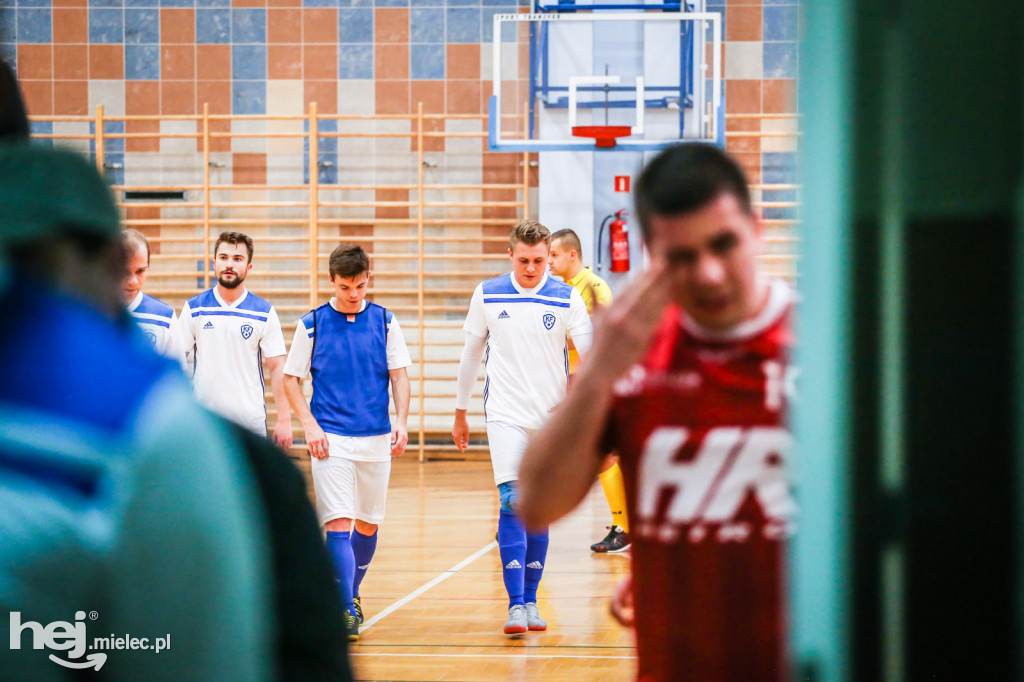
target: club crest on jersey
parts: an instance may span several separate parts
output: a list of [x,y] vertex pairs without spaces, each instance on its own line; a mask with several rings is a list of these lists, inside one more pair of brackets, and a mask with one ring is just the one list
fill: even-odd
[[157,341],[156,335],[151,331],[145,331],[144,336],[148,344],[151,348],[155,348]]
[[245,324],[240,329],[242,337],[247,340],[250,338],[253,332],[253,328],[250,324]]
[[555,323],[556,319],[555,315],[551,313],[545,313],[542,319],[544,325],[547,330],[552,329]]

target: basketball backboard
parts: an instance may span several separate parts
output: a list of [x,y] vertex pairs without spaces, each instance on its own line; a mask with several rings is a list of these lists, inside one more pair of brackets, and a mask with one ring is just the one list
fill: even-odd
[[720,13],[658,9],[654,11],[609,11],[598,5],[575,4],[574,10],[494,15],[492,44],[493,88],[489,104],[489,146],[492,151],[656,150],[681,140],[701,140],[722,143],[722,25]]

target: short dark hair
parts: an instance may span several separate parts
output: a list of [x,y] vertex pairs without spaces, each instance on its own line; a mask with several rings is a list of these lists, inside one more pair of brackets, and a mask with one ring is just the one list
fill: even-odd
[[551,236],[551,242],[564,241],[569,250],[575,250],[582,259],[582,247],[580,239],[573,229],[565,228],[554,232]]
[[339,277],[349,279],[370,271],[369,257],[360,245],[349,243],[342,243],[333,250],[329,258],[329,272],[332,279]]
[[741,209],[748,214],[752,213],[748,184],[742,169],[732,156],[716,146],[704,143],[683,143],[666,148],[645,167],[636,181],[634,201],[637,216],[645,239],[649,239],[650,219],[654,216],[674,216],[695,212],[723,194],[731,194],[739,201]]
[[254,247],[252,238],[245,234],[239,232],[225,231],[220,234],[214,246],[214,256],[216,256],[217,251],[221,243],[226,243],[234,245],[241,244],[245,244],[248,255],[248,261],[251,262],[253,257]]
[[532,219],[524,219],[513,227],[509,235],[509,248],[514,249],[515,245],[520,242],[528,246],[532,246],[541,243],[550,244],[551,237],[550,230],[537,221]]
[[27,141],[30,136],[30,126],[23,98],[15,75],[11,67],[4,61],[0,59],[0,139],[15,141]]
[[150,246],[148,240],[144,234],[134,229],[128,228],[122,232],[123,241],[126,248],[126,253],[130,254],[139,249],[144,249],[147,257],[147,265],[150,261]]

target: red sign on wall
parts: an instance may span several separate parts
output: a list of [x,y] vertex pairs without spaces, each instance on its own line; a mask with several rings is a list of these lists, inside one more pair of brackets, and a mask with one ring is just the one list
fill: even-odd
[[626,175],[622,176],[614,176],[614,192],[623,192],[627,193],[630,192],[630,176]]

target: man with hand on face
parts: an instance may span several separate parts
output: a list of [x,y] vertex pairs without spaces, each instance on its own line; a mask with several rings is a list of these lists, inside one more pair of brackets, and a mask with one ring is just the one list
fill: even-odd
[[787,283],[760,276],[757,265],[761,233],[741,167],[727,153],[712,145],[688,143],[668,148],[651,161],[636,182],[635,204],[652,265],[603,315],[590,350],[565,401],[528,446],[521,468],[523,518],[528,527],[541,527],[570,512],[586,494],[606,452],[613,448],[620,454],[632,527],[632,575],[612,595],[612,612],[622,623],[636,626],[639,680],[649,681],[781,682],[789,679],[785,653],[784,547],[797,513],[787,469],[793,443],[784,418],[796,372],[788,363],[793,341],[789,326],[795,299]]
[[[320,524],[325,528],[327,548],[333,559],[343,601],[349,640],[356,641],[364,614],[358,590],[376,549],[379,523],[383,522],[392,457],[402,456],[408,441],[407,421],[411,393],[407,369],[411,361],[400,326],[390,311],[365,299],[371,273],[368,256],[359,245],[341,244],[329,256],[329,274],[335,297],[299,319],[285,367],[285,387],[289,400],[305,429]],[[307,405],[300,382],[311,374],[313,386],[311,405]],[[392,429],[389,414],[389,383],[396,408],[396,423]]]
[[122,234],[127,260],[127,273],[123,282],[123,291],[129,314],[133,317],[147,340],[156,352],[181,362],[183,358],[172,331],[176,323],[177,318],[172,307],[153,297],[143,293],[142,288],[147,278],[150,264],[150,249],[148,241],[143,234],[133,229],[125,229]]
[[543,526],[528,534],[519,519],[516,486],[519,464],[528,436],[546,422],[549,413],[565,396],[568,373],[567,335],[582,353],[589,347],[592,327],[585,303],[576,288],[548,277],[550,232],[535,220],[524,220],[509,232],[509,254],[513,272],[486,281],[475,288],[464,326],[466,340],[459,365],[455,416],[452,433],[456,447],[464,452],[469,436],[467,410],[481,359],[486,356],[487,386],[484,397],[487,432],[495,483],[500,495],[498,538],[504,581],[509,598],[508,618],[503,633],[516,636],[529,630],[546,630],[546,622],[538,615],[537,590],[542,575],[548,547],[548,529]]
[[225,231],[217,239],[214,250],[214,269],[218,285],[187,301],[175,329],[175,334],[189,361],[194,364],[193,379],[197,399],[212,410],[263,436],[267,435],[265,392],[262,362],[265,357],[271,376],[271,388],[279,415],[272,439],[283,449],[292,445],[291,416],[283,385],[283,369],[286,351],[279,319],[275,309],[265,300],[247,291],[243,283],[252,266],[253,242],[246,234]]

